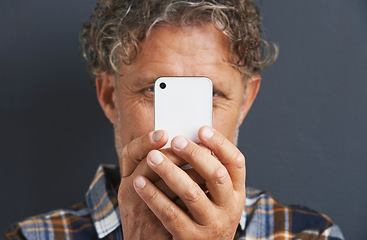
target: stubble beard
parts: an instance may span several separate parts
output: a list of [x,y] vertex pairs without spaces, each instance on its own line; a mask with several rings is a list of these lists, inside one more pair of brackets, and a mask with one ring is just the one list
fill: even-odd
[[[121,137],[121,119],[120,114],[117,97],[116,97],[114,102],[115,110],[115,117],[116,121],[114,125],[114,130],[115,146],[119,159],[122,159],[122,151],[123,147]],[[115,96],[117,96],[116,93]]]

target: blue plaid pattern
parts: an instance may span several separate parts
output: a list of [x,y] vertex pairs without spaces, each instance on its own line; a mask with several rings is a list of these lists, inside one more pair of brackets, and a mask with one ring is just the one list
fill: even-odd
[[[119,169],[115,166],[105,166],[99,167],[86,195],[86,201],[74,206],[69,210],[58,210],[29,218],[12,226],[5,235],[3,239],[25,239],[40,240],[65,239],[69,240],[104,239],[123,239],[123,235],[122,230],[117,199],[117,190],[120,180]],[[245,239],[249,240],[256,239],[316,239],[339,240],[344,239],[340,229],[326,216],[304,207],[292,205],[284,205],[276,202],[272,196],[268,193],[247,187],[247,195],[245,207],[236,234],[236,239]]]

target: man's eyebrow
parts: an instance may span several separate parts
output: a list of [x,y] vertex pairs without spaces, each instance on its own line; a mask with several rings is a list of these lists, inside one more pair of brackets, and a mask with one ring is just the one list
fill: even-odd
[[158,77],[157,78],[153,77],[138,77],[136,80],[137,85],[139,86],[154,85],[155,82]]

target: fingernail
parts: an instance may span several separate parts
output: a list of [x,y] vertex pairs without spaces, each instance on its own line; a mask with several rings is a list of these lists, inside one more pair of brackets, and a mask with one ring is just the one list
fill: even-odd
[[152,136],[153,140],[156,142],[160,141],[163,135],[163,132],[159,130],[157,131],[155,131]]
[[160,164],[163,160],[163,156],[162,155],[159,151],[152,151],[149,156],[150,156],[150,159],[152,163],[156,165]]
[[175,138],[174,139],[172,143],[174,147],[178,149],[182,149],[186,147],[188,143],[188,141],[183,137],[180,136]]
[[211,128],[207,127],[205,127],[202,131],[202,136],[206,139],[210,139],[214,134],[213,130]]
[[144,188],[144,187],[146,184],[146,182],[144,178],[142,177],[140,177],[135,180],[135,184],[136,188],[140,189]]

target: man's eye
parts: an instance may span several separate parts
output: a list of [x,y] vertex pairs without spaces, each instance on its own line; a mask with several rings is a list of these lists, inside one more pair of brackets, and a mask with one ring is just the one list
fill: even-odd
[[154,86],[147,88],[147,90],[154,93]]
[[219,93],[217,91],[213,91],[213,97],[219,96]]

